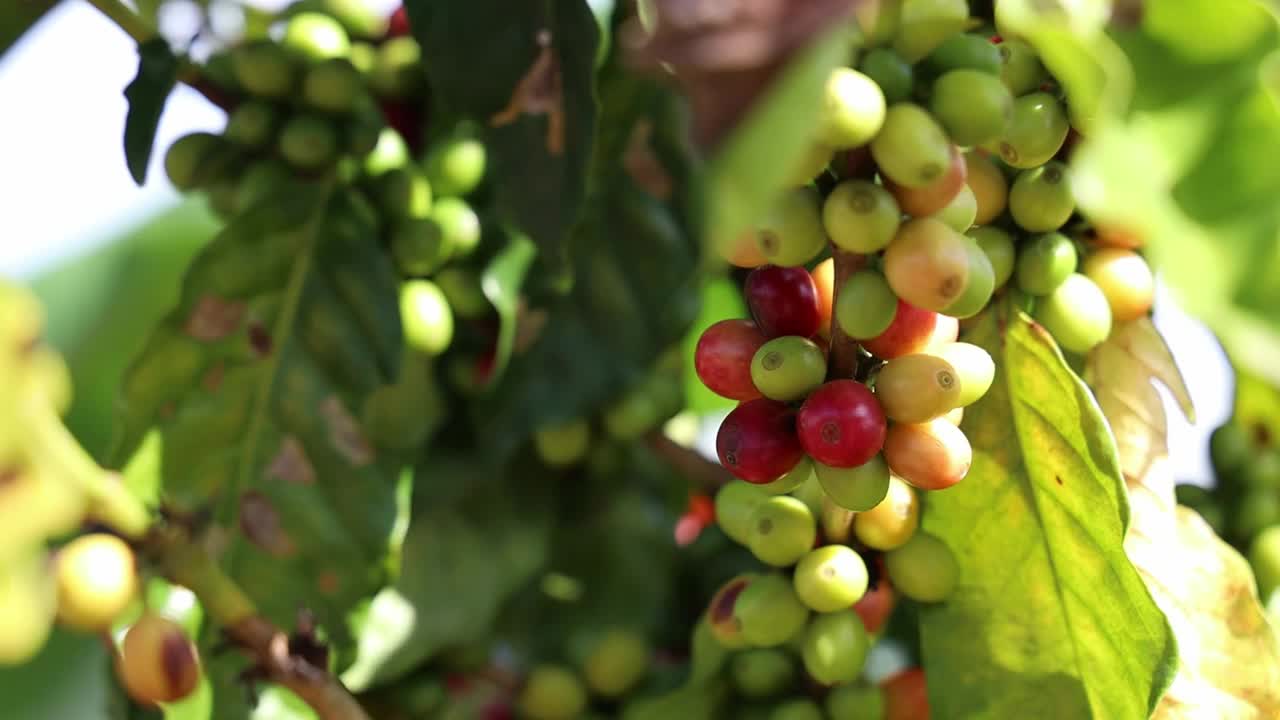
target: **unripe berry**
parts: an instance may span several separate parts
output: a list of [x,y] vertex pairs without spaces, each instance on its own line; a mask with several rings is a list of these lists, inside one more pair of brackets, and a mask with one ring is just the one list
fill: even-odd
[[120,538],[106,534],[91,534],[77,538],[61,549],[57,555],[58,617],[63,624],[87,632],[100,632],[108,630],[137,596],[138,582],[133,551]]

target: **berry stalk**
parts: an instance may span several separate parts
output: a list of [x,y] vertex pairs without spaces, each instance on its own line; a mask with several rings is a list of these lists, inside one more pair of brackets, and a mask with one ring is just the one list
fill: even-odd
[[[828,380],[852,379],[856,376],[860,360],[860,351],[856,340],[846,334],[833,315],[831,323],[828,371]],[[833,306],[838,305],[840,290],[849,278],[866,264],[866,255],[849,252],[832,245],[832,254],[834,261]]]

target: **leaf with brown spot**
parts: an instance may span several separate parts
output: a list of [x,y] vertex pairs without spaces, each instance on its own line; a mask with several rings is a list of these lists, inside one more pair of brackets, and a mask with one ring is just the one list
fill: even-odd
[[362,467],[374,461],[374,450],[353,416],[347,409],[340,398],[332,395],[321,404],[321,412],[328,429],[328,436],[333,447],[354,467]]
[[565,142],[563,87],[560,64],[556,53],[551,44],[551,35],[545,31],[539,34],[540,52],[532,65],[513,90],[510,100],[505,108],[492,116],[489,123],[494,127],[501,127],[511,124],[523,114],[547,116],[546,149],[550,155],[557,156],[563,154]]
[[306,485],[314,484],[316,475],[314,468],[311,464],[301,443],[294,436],[286,436],[280,445],[279,450],[271,462],[268,471],[268,475],[289,482]]
[[202,296],[191,311],[184,328],[187,334],[197,340],[211,342],[223,339],[237,329],[244,315],[245,307],[243,303],[224,299],[212,294]]
[[1165,383],[1188,411],[1189,397],[1163,340],[1146,318],[1122,325],[1087,357],[1087,375],[1102,409],[1115,431],[1133,516],[1124,547],[1173,628],[1178,640],[1180,667],[1168,692],[1162,697],[1153,717],[1159,720],[1187,720],[1207,717],[1255,720],[1280,716],[1280,646],[1259,602],[1248,562],[1214,534],[1197,512],[1175,505],[1174,472],[1168,457],[1166,414],[1152,381]]

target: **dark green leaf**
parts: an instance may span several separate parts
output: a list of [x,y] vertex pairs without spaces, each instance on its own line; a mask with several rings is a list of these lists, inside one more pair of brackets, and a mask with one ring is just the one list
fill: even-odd
[[510,240],[508,245],[492,259],[486,267],[481,278],[482,289],[498,314],[500,323],[494,354],[494,361],[491,381],[496,381],[504,372],[509,361],[515,340],[520,302],[520,291],[527,273],[536,253],[534,245],[524,236],[517,235]]
[[960,584],[948,601],[920,609],[924,664],[929,669],[930,705],[939,717],[998,718],[1032,716],[1048,718],[1147,717],[1172,678],[1177,662],[1173,633],[1122,548],[1130,513],[1114,441],[1091,393],[1067,366],[1047,332],[1021,314],[997,307],[966,338],[987,349],[997,361],[997,380],[986,397],[966,412],[963,427],[973,446],[975,460],[966,480],[954,489],[929,494],[922,527],[947,543],[961,566]]
[[158,37],[138,45],[139,61],[138,71],[133,81],[126,87],[124,94],[129,103],[124,132],[124,146],[127,165],[131,175],[137,184],[141,185],[145,180],[154,144],[155,135],[163,109],[175,84],[180,63],[163,38]]
[[124,464],[150,427],[159,429],[163,502],[174,511],[210,520],[209,536],[220,562],[273,623],[292,628],[299,608],[311,609],[340,655],[352,643],[347,614],[386,583],[385,563],[396,518],[395,489],[402,459],[371,444],[359,422],[365,397],[397,377],[402,346],[396,289],[398,280],[390,259],[373,243],[374,230],[353,195],[331,193],[326,184],[300,184],[285,188],[229,225],[197,258],[186,275],[179,305],[160,325],[126,377],[114,465]]
[[5,3],[0,6],[0,58],[33,25],[49,10],[56,4],[57,0],[26,0],[22,2]]

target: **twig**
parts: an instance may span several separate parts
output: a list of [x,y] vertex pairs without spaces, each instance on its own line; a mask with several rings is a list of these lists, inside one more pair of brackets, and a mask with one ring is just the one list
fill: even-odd
[[660,431],[655,431],[648,434],[645,439],[648,446],[655,454],[678,472],[686,477],[695,487],[709,493],[713,493],[733,479],[729,472],[718,464],[705,458],[693,450],[680,445],[669,439]]
[[[850,379],[856,376],[861,355],[856,341],[845,333],[836,320],[836,315],[833,311],[831,324],[828,372],[828,379]],[[842,250],[832,245],[832,253],[834,261],[833,307],[838,306],[840,290],[848,278],[864,266],[866,262],[866,256]]]
[[191,537],[178,528],[162,528],[155,531],[149,541],[149,548],[156,553],[167,576],[173,581],[190,589],[200,600],[207,614],[219,624],[234,643],[256,660],[259,668],[269,680],[291,691],[316,712],[319,720],[369,720],[369,716],[339,680],[323,668],[290,651],[289,635],[258,614],[252,602]]

